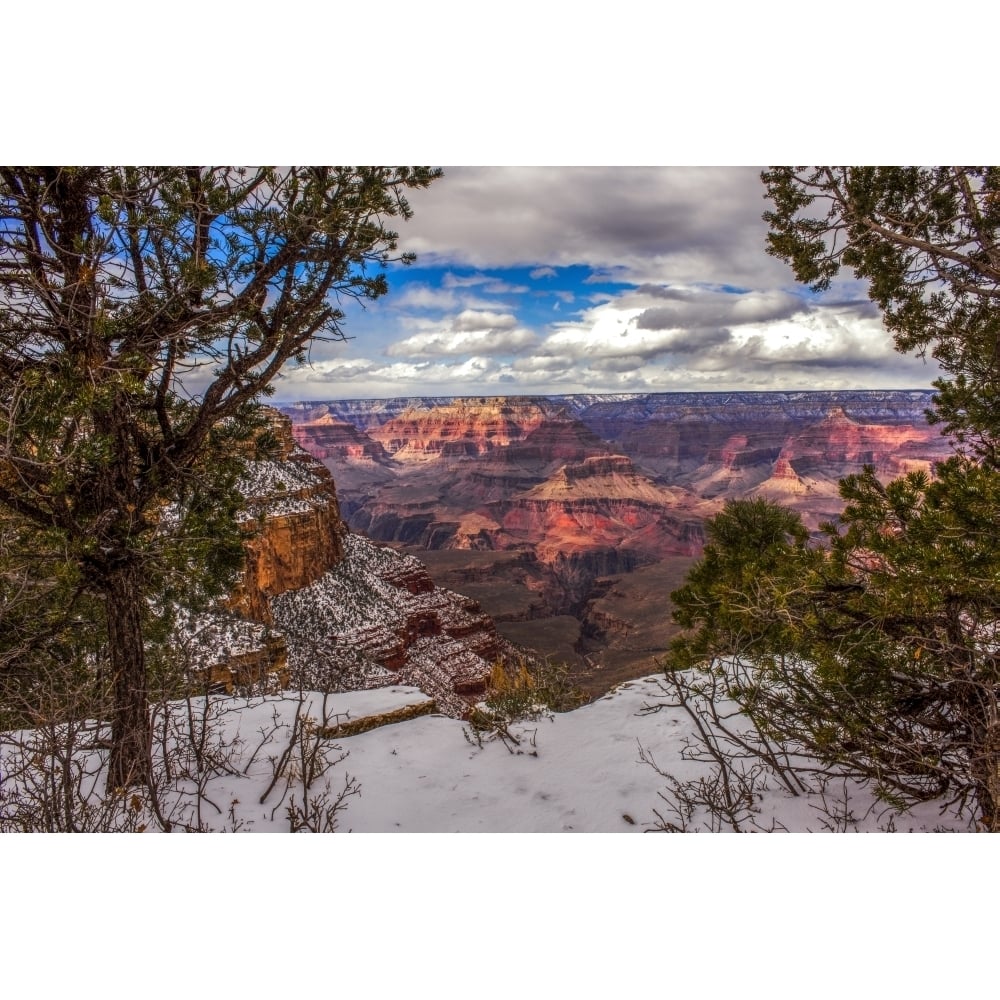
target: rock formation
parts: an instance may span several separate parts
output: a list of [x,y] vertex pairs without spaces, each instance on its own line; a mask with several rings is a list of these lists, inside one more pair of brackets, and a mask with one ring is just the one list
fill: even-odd
[[460,400],[441,406],[412,408],[368,433],[399,462],[417,462],[442,458],[452,458],[483,455],[522,439],[545,419],[545,410],[537,404],[504,399],[479,401]]
[[364,689],[394,683],[412,684],[433,697],[441,712],[461,716],[485,689],[493,662],[517,660],[518,652],[498,634],[492,620],[475,601],[435,586],[425,568],[415,559],[355,535],[345,537],[346,557],[336,568],[308,586],[287,591],[271,600],[272,615],[287,639],[293,678],[304,686],[330,690]]
[[295,443],[289,418],[276,413],[271,425],[280,447],[274,460],[250,462],[240,488],[246,500],[247,563],[240,583],[222,609],[210,614],[183,618],[178,638],[211,685],[225,688],[297,684],[329,690],[348,690],[401,682],[419,687],[435,699],[439,711],[461,716],[484,690],[494,662],[517,659],[519,653],[498,634],[492,621],[475,601],[437,587],[418,560],[351,535],[340,516],[335,485],[327,468]]
[[335,484],[329,471],[322,463],[294,443],[289,418],[274,412],[271,428],[279,442],[279,452],[274,460],[249,462],[246,475],[239,488],[248,502],[243,521],[247,535],[247,559],[243,577],[229,604],[249,619],[265,623],[271,622],[269,600],[286,591],[309,586],[344,559],[343,539],[347,529],[340,515]]
[[[626,575],[679,581],[678,570],[701,552],[704,522],[728,499],[760,494],[795,508],[811,529],[839,514],[838,479],[871,463],[884,479],[915,469],[927,469],[950,452],[948,444],[924,419],[933,395],[929,390],[901,391],[629,394],[502,398],[352,400],[294,404],[285,410],[295,421],[295,436],[336,474],[345,516],[353,529],[420,555],[459,586],[471,573],[473,591],[509,634],[524,642],[545,629],[524,624],[548,621],[559,642],[543,652],[566,650],[566,615],[574,615],[580,632],[574,647],[593,660],[593,637],[603,635],[609,642],[637,632],[611,623],[625,618],[619,601],[612,610],[596,604],[605,581]],[[663,621],[670,620],[666,592],[660,594]],[[642,635],[653,635],[652,624],[643,626]]]
[[295,441],[310,454],[320,460],[331,459],[385,463],[389,457],[382,445],[351,424],[326,414],[314,422],[292,425],[292,431]]

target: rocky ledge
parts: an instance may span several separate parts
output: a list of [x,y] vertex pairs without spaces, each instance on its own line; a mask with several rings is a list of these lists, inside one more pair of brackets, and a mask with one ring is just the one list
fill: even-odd
[[494,623],[474,600],[435,586],[423,566],[415,559],[351,534],[345,539],[346,558],[337,567],[309,586],[277,596],[270,602],[274,621],[287,638],[292,679],[305,686],[336,691],[367,689],[400,682],[417,687],[433,698],[440,712],[462,717],[485,688],[493,663],[518,659],[517,650],[497,633]]
[[177,640],[192,666],[215,688],[294,685],[333,691],[365,689],[400,683],[421,687],[444,713],[461,717],[484,691],[493,663],[518,659],[518,652],[498,634],[492,620],[476,602],[436,586],[420,561],[350,534],[340,515],[335,484],[327,468],[295,443],[289,418],[274,412],[271,426],[280,444],[275,460],[250,462],[240,488],[246,500],[246,565],[240,584],[217,612],[181,619]]

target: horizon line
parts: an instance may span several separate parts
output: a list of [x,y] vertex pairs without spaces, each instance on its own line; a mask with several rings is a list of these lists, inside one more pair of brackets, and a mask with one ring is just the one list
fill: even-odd
[[324,398],[270,399],[265,404],[273,407],[338,402],[364,402],[373,401],[384,402],[413,399],[488,400],[499,399],[561,399],[579,397],[630,397],[634,398],[696,396],[762,396],[864,394],[912,394],[933,395],[939,390],[928,387],[891,388],[867,388],[818,389],[766,389],[637,391],[610,391],[592,392],[582,391],[563,393],[474,393],[468,394],[428,393],[424,394],[404,393],[386,396],[337,396]]

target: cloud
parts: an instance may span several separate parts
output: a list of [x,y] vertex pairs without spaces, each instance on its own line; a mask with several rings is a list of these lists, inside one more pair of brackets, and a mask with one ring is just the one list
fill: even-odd
[[[410,310],[450,311],[456,309],[467,308],[487,310],[509,308],[505,303],[489,299],[470,293],[468,289],[479,286],[479,290],[493,294],[501,294],[482,283],[478,282],[468,285],[452,285],[448,287],[437,287],[424,282],[415,282],[405,286],[399,294],[393,294],[385,304],[394,311],[404,313]],[[505,285],[508,290],[517,286]]]
[[511,331],[495,331],[487,330],[463,332],[418,334],[390,346],[386,353],[390,356],[423,357],[456,356],[473,352],[483,354],[509,354],[535,345],[537,338],[531,331],[519,328]]
[[416,214],[401,233],[407,248],[417,251],[423,263],[433,261],[483,268],[520,265],[540,267],[580,264],[635,280],[737,283],[752,286],[792,284],[791,269],[763,252],[767,228],[761,217],[764,191],[757,168],[633,167],[447,167],[445,179],[411,198]]
[[613,372],[631,372],[641,369],[646,359],[639,355],[624,355],[622,356],[600,358],[593,361],[590,367],[595,371],[604,373]]
[[454,319],[452,326],[453,331],[509,330],[517,327],[517,321],[513,314],[501,314],[471,310],[465,310]]
[[460,302],[458,295],[451,289],[436,288],[422,283],[414,283],[404,288],[401,293],[395,296],[391,303],[393,307],[403,310],[411,308],[424,309],[453,309],[459,306]]
[[691,330],[782,320],[804,312],[809,306],[798,296],[776,290],[727,293],[712,290],[672,289],[649,292],[650,285],[644,285],[637,289],[637,293],[671,301],[669,305],[656,305],[644,311],[636,322],[641,329],[660,330],[682,327]]
[[480,273],[469,275],[457,275],[450,271],[443,274],[441,281],[443,287],[448,288],[462,288],[478,286],[484,284],[492,279],[487,275]]
[[896,353],[877,313],[873,316],[868,302],[846,301],[833,306],[778,290],[725,290],[715,287],[644,285],[626,290],[579,313],[575,318],[551,325],[552,332],[534,347],[531,355],[513,362],[513,371],[541,373],[556,379],[575,371],[578,378],[609,387],[609,378],[639,377],[651,385],[668,383],[677,389],[686,377],[696,384],[708,377],[726,378],[732,384],[770,387],[783,378],[790,385],[810,386],[828,373],[866,384],[906,377],[908,385],[926,385],[936,372]]
[[419,392],[420,382],[427,380],[439,383],[451,379],[477,379],[497,370],[497,363],[490,358],[473,357],[457,363],[407,362],[384,363],[368,359],[334,359],[288,369],[284,374],[285,381],[304,383],[338,383],[365,380],[376,382],[386,380],[413,387]]
[[387,355],[397,357],[431,357],[470,354],[508,354],[534,347],[538,339],[532,331],[519,326],[514,314],[466,310],[451,319],[436,323],[433,328],[420,332],[390,345],[386,350]]
[[664,332],[652,341],[651,345],[659,353],[687,355],[707,352],[732,341],[732,332],[726,328],[704,329],[696,331],[680,330],[674,329]]
[[530,272],[530,277],[534,280],[536,280],[547,277],[554,277],[558,273],[555,268],[549,266],[537,267]]
[[480,287],[488,294],[522,294],[530,290],[527,286],[512,284],[496,276],[480,273],[469,275],[456,275],[450,271],[442,276],[442,284],[446,289]]
[[545,372],[560,371],[572,368],[575,362],[574,358],[567,355],[536,355],[514,359],[511,365],[512,370],[523,373],[534,372]]
[[810,352],[806,339],[776,338],[760,331],[699,353],[669,354],[657,359],[625,354],[589,357],[535,353],[507,361],[491,356],[398,360],[336,359],[290,369],[277,386],[279,399],[369,398],[399,395],[542,394],[556,392],[640,392],[817,389],[880,388],[911,388],[927,386],[936,373],[935,366],[883,351],[873,334],[861,336],[841,354],[830,343]]

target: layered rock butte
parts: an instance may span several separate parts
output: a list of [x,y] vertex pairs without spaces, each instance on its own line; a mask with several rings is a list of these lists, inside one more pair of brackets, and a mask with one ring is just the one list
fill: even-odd
[[436,586],[424,566],[414,558],[351,535],[341,517],[335,485],[329,469],[294,443],[289,417],[274,412],[271,425],[280,446],[273,460],[251,462],[240,488],[246,499],[247,562],[241,582],[219,612],[184,620],[178,640],[202,666],[212,685],[228,689],[265,683],[292,684],[337,691],[406,683],[420,688],[434,699],[439,711],[461,717],[484,690],[494,662],[516,660],[520,654],[498,632],[476,601]]
[[[932,465],[951,452],[947,443],[926,420],[931,391],[886,391],[700,394],[696,393],[361,400],[286,405],[296,441],[335,472],[345,517],[354,531],[420,555],[438,578],[479,598],[507,636],[594,672],[593,690],[608,686],[622,670],[646,672],[670,635],[668,596],[704,546],[703,524],[727,499],[761,494],[797,509],[810,529],[836,517],[842,507],[836,483],[844,475],[872,464],[883,479]],[[641,580],[659,589],[655,606],[634,588]]]

